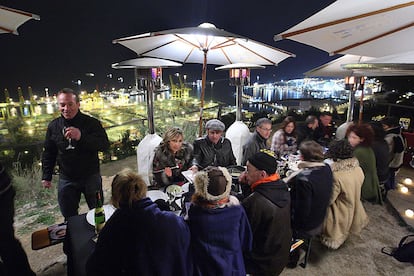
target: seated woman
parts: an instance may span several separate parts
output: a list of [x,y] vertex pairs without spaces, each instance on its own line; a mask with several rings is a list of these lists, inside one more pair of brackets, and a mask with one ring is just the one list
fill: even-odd
[[373,203],[382,204],[382,195],[380,189],[376,166],[376,161],[375,154],[371,146],[372,142],[374,138],[374,132],[369,124],[353,124],[348,127],[346,134],[346,136],[349,142],[354,149],[354,155],[358,160],[361,167],[364,173],[365,178],[361,190],[361,198],[365,200],[369,201]]
[[323,147],[314,141],[304,141],[299,147],[301,159],[298,165],[299,170],[283,180],[291,186],[292,214],[292,227],[295,238],[308,235],[314,235],[319,233],[326,214],[326,209],[329,203],[332,191],[332,172],[330,168],[324,161]]
[[194,270],[194,275],[246,275],[243,254],[251,249],[252,235],[249,222],[243,208],[235,197],[230,195],[232,179],[225,167],[208,167],[196,174],[194,183],[195,187],[195,192],[192,198],[192,202],[189,209],[187,218],[191,234],[191,247],[193,256]]
[[297,149],[296,136],[295,132],[296,126],[296,122],[292,116],[287,116],[283,121],[279,130],[276,131],[272,137],[271,150],[275,152],[276,156],[280,158],[280,157],[288,155],[294,153],[296,153]]
[[193,147],[188,143],[183,141],[184,137],[183,132],[179,127],[171,127],[163,134],[163,139],[159,146],[155,149],[155,153],[153,161],[153,171],[155,186],[160,187],[164,187],[173,184],[184,184],[185,179],[180,172],[187,170],[191,167]]
[[333,174],[333,190],[322,230],[321,239],[322,244],[332,249],[337,249],[344,243],[350,233],[355,234],[359,234],[364,227],[368,224],[368,218],[360,199],[361,195],[361,189],[364,179],[364,174],[357,159],[353,155],[353,149],[347,140],[341,140],[337,141],[333,141],[330,145],[326,156],[334,161],[330,164]]
[[87,262],[86,269],[88,275],[192,275],[192,265],[189,252],[190,242],[190,234],[189,229],[184,220],[172,212],[162,211],[146,196],[147,187],[142,177],[130,170],[124,170],[115,176],[112,183],[112,203],[117,209],[101,231],[94,251]]

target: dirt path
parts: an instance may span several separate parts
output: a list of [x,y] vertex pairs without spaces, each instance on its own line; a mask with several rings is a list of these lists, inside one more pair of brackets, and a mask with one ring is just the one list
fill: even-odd
[[[312,246],[312,251],[308,265],[305,270],[299,266],[294,269],[285,269],[281,275],[408,275],[414,275],[414,266],[410,264],[398,262],[391,257],[385,255],[380,252],[381,248],[387,246],[393,246],[397,245],[401,237],[412,232],[404,225],[388,204],[381,206],[364,203],[367,213],[370,219],[370,223],[362,232],[360,236],[351,236],[339,250],[330,250],[321,245],[318,241],[314,242]],[[53,246],[37,251],[33,251],[30,246],[31,240],[30,233],[18,236],[21,241],[27,253],[33,269],[41,276],[61,276],[66,275],[66,257],[63,253],[61,244]],[[136,169],[136,156],[108,164],[103,164],[101,168],[104,184],[104,189],[109,193],[109,186],[113,175],[125,167]],[[109,199],[109,194],[107,194],[106,201]],[[83,205],[83,212],[87,211]]]

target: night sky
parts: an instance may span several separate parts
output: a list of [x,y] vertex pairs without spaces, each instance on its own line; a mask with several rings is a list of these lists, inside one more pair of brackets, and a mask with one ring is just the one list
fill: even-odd
[[[262,82],[303,77],[303,73],[311,69],[337,57],[330,57],[326,52],[289,40],[274,42],[273,36],[289,28],[329,5],[333,0],[257,0],[253,1],[215,0],[185,0],[167,1],[155,0],[147,1],[129,0],[115,1],[89,0],[55,1],[0,0],[1,5],[33,13],[40,15],[40,21],[31,20],[20,26],[19,35],[5,34],[0,35],[0,94],[3,99],[2,90],[7,87],[13,97],[19,85],[26,91],[29,84],[36,93],[42,93],[47,86],[52,93],[63,87],[76,87],[75,81],[81,79],[83,88],[92,89],[97,85],[101,90],[105,85],[114,86],[117,75],[125,78],[125,84],[133,84],[133,70],[112,70],[110,64],[135,57],[135,53],[121,45],[111,43],[113,39],[154,31],[196,26],[204,22],[214,23],[216,27],[296,54],[296,58],[289,58],[281,62],[278,67],[271,67],[253,72],[252,76],[259,75]],[[187,64],[179,69],[169,69],[187,74],[189,80],[201,79],[201,64]],[[208,81],[227,78],[227,72],[214,72],[214,65],[208,65]],[[174,72],[164,70],[164,82],[167,75]],[[106,78],[109,73],[113,73],[114,79]],[[95,73],[94,77],[87,77],[88,72]]]

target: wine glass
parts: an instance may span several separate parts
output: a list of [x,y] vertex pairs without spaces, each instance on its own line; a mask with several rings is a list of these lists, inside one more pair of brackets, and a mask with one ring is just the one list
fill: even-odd
[[[72,144],[71,145],[72,140],[71,138],[67,138],[68,140],[68,147],[67,145],[66,150],[76,149],[75,148]],[[66,131],[68,127],[64,126],[62,131],[63,135],[64,137],[66,132]]]

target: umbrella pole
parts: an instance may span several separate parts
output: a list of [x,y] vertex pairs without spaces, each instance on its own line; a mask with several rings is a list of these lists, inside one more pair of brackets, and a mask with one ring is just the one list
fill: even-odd
[[241,84],[236,86],[236,121],[242,121],[242,101],[243,85]]
[[135,87],[138,93],[138,84],[139,80],[138,73],[138,69],[136,68],[134,68],[135,83]]
[[148,73],[146,77],[147,87],[147,114],[148,120],[149,134],[153,134],[155,133],[154,120],[153,99],[154,83],[154,81],[152,80],[151,73],[151,69],[148,69]]
[[199,127],[199,137],[201,137],[203,133],[203,114],[204,100],[206,81],[206,75],[207,57],[207,50],[204,50],[204,59],[202,73],[202,85],[201,89],[200,108]]
[[364,93],[362,89],[360,99],[359,118],[359,123],[362,123],[363,117],[363,105]]
[[346,122],[352,122],[353,120],[354,105],[355,101],[355,92],[353,88],[352,87],[349,91],[349,102],[348,107],[347,118]]

